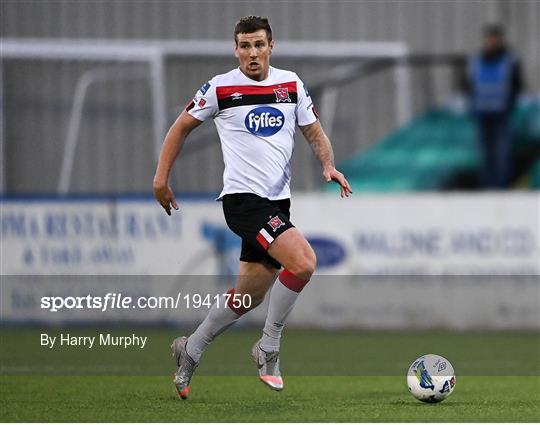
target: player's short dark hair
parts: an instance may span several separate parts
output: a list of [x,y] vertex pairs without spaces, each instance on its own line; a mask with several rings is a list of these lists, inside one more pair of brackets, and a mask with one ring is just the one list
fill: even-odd
[[504,37],[505,33],[504,27],[501,24],[497,23],[488,23],[483,26],[483,34],[486,35],[496,36],[500,37]]
[[234,33],[235,42],[237,42],[237,35],[240,33],[253,33],[260,30],[266,30],[267,38],[269,42],[272,40],[272,31],[267,17],[250,15],[242,18],[236,23]]

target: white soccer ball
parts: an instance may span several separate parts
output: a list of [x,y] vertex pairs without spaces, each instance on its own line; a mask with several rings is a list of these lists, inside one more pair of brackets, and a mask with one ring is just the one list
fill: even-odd
[[408,371],[407,378],[408,389],[415,398],[426,403],[436,403],[442,401],[452,393],[455,387],[456,381],[455,375],[453,367],[449,361],[441,356],[433,354],[427,354],[415,360],[410,367]]

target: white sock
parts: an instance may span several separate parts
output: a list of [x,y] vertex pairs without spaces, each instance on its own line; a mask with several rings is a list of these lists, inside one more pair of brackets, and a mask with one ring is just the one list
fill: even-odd
[[274,284],[271,290],[267,317],[263,331],[263,336],[261,340],[260,347],[266,352],[279,351],[281,334],[287,318],[292,310],[298,297],[299,293],[288,288],[278,279]]
[[202,354],[208,345],[212,342],[214,338],[222,333],[237,321],[241,316],[232,311],[226,304],[226,299],[223,295],[211,308],[208,314],[192,335],[189,336],[186,348],[188,355],[196,362],[198,362]]

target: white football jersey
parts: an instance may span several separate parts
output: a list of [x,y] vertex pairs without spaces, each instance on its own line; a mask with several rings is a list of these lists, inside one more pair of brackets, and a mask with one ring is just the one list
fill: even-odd
[[244,75],[239,68],[216,76],[202,86],[186,109],[191,116],[201,121],[213,117],[221,142],[225,167],[223,179],[224,187],[218,199],[227,194],[238,193],[252,193],[271,200],[290,198],[291,161],[294,139],[295,125],[305,126],[314,123],[318,118],[309,94],[299,77],[293,72],[270,67],[268,77],[263,81],[255,81]]

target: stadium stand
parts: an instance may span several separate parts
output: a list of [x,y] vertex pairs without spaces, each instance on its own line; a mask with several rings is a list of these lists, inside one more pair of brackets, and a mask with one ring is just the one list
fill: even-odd
[[536,189],[540,189],[540,159],[537,159],[531,168],[528,174],[528,183],[530,187]]
[[[444,108],[432,108],[365,150],[357,153],[338,166],[348,177],[354,191],[361,192],[384,191],[420,191],[461,189],[477,187],[480,165],[480,159],[476,146],[476,138],[472,120],[469,115]],[[527,180],[530,187],[538,188],[540,184],[540,142],[540,100],[517,107],[512,119],[512,126],[514,130],[514,167],[518,176],[524,173],[530,175]]]

